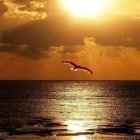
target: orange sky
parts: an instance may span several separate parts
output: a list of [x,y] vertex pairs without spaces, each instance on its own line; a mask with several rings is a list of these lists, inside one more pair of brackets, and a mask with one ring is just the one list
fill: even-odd
[[[0,3],[0,75],[0,79],[21,80],[94,80],[140,80],[140,28],[140,5],[138,0],[128,0],[126,4],[124,0],[110,0],[110,6],[107,10],[107,12],[101,13],[97,16],[93,18],[77,17],[64,9],[62,5],[59,4],[58,0],[49,0],[47,4],[46,1],[29,0],[22,2],[19,0],[12,1],[7,0]],[[61,63],[62,60],[69,60],[88,67],[94,71],[94,75],[91,75],[82,71],[75,72],[71,71],[69,66]]]

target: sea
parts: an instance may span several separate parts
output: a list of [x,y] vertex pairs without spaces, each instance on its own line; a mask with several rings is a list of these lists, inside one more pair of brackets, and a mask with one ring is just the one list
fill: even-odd
[[140,140],[140,81],[0,81],[0,140]]

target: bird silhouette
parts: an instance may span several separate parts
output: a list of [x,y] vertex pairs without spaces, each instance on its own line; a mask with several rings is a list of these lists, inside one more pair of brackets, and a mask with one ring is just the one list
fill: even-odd
[[70,69],[74,71],[82,70],[91,74],[93,74],[93,71],[86,67],[81,66],[74,63],[70,61],[62,61],[62,63],[67,64],[73,67]]

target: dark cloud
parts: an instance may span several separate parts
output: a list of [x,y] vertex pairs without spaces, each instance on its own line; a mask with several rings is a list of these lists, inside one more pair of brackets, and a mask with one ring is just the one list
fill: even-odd
[[0,16],[1,16],[6,12],[8,11],[8,7],[5,5],[4,1],[0,1]]
[[14,53],[20,55],[24,55],[24,54],[26,51],[28,47],[27,45],[16,45],[8,44],[0,43],[0,50],[1,52],[5,52]]
[[30,5],[27,5],[19,7],[19,10],[24,11],[31,11],[44,12],[45,10],[45,8],[37,7],[38,8],[33,7]]
[[139,47],[140,41],[140,32],[138,32],[140,29],[140,20],[129,16],[114,16],[113,21],[114,22],[106,22],[105,21],[104,26],[97,28],[99,29],[98,36],[94,37],[98,40],[96,41],[102,45],[109,45],[118,46],[122,45],[130,47],[135,47],[139,49],[140,49],[140,45]]
[[24,51],[25,52],[23,52],[19,54],[25,57],[31,58],[32,59],[36,59],[44,57],[47,57],[47,54],[43,52],[40,48],[33,48],[29,47],[29,48]]
[[21,0],[23,1],[19,0],[13,0],[13,2],[20,4],[26,4],[30,2],[31,1],[33,0]]
[[61,45],[72,45],[81,44],[83,40],[84,37],[87,36],[95,38],[97,42],[103,45],[112,45],[117,46],[122,45],[139,47],[140,41],[140,32],[138,32],[140,29],[140,20],[130,18],[132,19],[123,18],[125,19],[117,18],[113,22],[109,21],[105,21],[104,25],[98,25],[93,22],[91,26],[91,23],[81,23],[78,21],[74,23],[70,23],[68,20],[59,18],[51,19],[48,18],[45,20],[31,23],[22,27],[6,33],[3,40],[4,42],[18,44],[25,43],[33,47],[48,47],[54,45],[56,46]]
[[27,57],[30,58],[34,58],[34,59],[43,57],[47,56],[46,53],[44,53],[40,48],[40,50],[36,48],[27,47],[29,46],[24,44],[18,45],[12,44],[0,43],[0,52],[4,52],[13,53],[19,56]]
[[[97,43],[103,46],[120,46],[135,47],[140,50],[140,18],[135,18],[129,15],[108,14],[104,15],[97,20],[71,19],[69,15],[59,10],[59,6],[51,6],[57,1],[55,0],[51,3],[49,0],[47,9],[46,7],[48,13],[48,17],[43,20],[31,22],[25,25],[3,33],[3,37],[2,40],[3,44],[11,44],[14,46],[18,46],[18,44],[27,44],[28,47],[24,53],[26,57],[34,58],[38,58],[42,56],[45,56],[42,50],[47,50],[51,46],[59,46],[63,45],[70,46],[76,45],[83,44],[84,37],[90,37],[95,38]],[[21,1],[19,0],[15,0],[12,2],[22,5],[18,8],[22,11],[39,11],[46,10],[42,8],[44,7],[34,5],[34,2],[45,2],[42,0],[39,1],[35,0],[25,0]],[[10,47],[5,50],[10,50]]]
[[27,4],[33,1],[38,2],[45,2],[47,0],[21,0],[23,1],[19,0],[13,0],[14,3],[25,4]]
[[[54,21],[49,20],[43,20],[45,21],[40,21],[31,23],[27,25],[20,27],[22,28],[17,28],[12,31],[6,32],[3,35],[2,43],[8,43],[16,45],[21,44],[26,44],[29,46],[27,56],[30,57],[37,55],[37,57],[41,55],[40,53],[42,49],[46,49],[50,46],[59,46],[64,44],[71,45],[75,45],[83,42],[83,37],[80,36],[76,34],[75,33],[74,28],[72,32],[71,30],[72,29],[67,26],[65,26],[66,24],[62,22],[57,24],[55,23],[53,24]],[[75,37],[75,38],[72,37],[76,36]]]

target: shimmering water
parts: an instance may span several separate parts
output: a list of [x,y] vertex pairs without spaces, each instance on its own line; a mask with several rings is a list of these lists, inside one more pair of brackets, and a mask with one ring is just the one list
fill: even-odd
[[56,140],[88,140],[93,139],[98,140],[102,139],[107,140],[112,139],[116,140],[120,139],[127,140],[136,140],[140,139],[140,81],[0,81],[0,138],[8,140],[14,139],[19,140],[25,139],[42,140],[46,139],[51,140],[51,139]]

